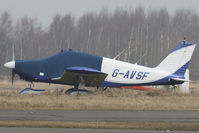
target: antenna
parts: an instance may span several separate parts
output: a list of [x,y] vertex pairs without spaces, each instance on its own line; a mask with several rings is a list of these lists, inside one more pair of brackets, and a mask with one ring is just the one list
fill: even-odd
[[138,62],[140,62],[143,57],[146,56],[146,52],[145,54],[141,56],[137,62],[134,64],[138,64]]
[[117,59],[120,55],[121,57],[121,53],[122,55],[125,51],[125,49],[123,49],[120,53],[113,58],[114,60]]

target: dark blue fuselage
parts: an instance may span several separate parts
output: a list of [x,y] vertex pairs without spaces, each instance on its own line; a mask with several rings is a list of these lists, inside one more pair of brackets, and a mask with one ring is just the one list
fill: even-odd
[[60,77],[64,72],[66,68],[71,67],[86,67],[91,68],[96,70],[101,71],[102,57],[88,54],[87,53],[83,53],[71,51],[64,51],[55,55],[44,59],[38,60],[16,60],[15,67],[14,71],[23,79],[27,81],[36,82],[43,82],[56,83],[50,79]]

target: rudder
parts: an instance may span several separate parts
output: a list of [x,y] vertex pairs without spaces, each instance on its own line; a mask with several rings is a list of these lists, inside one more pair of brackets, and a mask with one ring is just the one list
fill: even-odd
[[188,67],[188,65],[189,63],[195,48],[196,44],[183,41],[184,42],[180,42],[178,46],[161,62],[156,68],[162,71],[169,72],[171,74],[179,75],[183,77]]

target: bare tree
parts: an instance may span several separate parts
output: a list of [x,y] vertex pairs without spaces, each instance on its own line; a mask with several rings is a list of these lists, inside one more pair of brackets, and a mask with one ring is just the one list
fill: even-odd
[[[105,8],[98,13],[92,12],[86,13],[76,20],[74,16],[69,14],[61,15],[58,14],[52,18],[51,24],[45,29],[39,24],[35,18],[31,18],[26,16],[19,19],[16,24],[12,24],[12,18],[8,12],[2,13],[0,17],[0,47],[1,51],[0,56],[0,62],[3,63],[11,59],[11,52],[12,44],[15,44],[16,59],[40,59],[54,54],[60,51],[61,49],[66,50],[70,48],[75,50],[112,58],[114,57],[124,49],[126,49],[126,52],[120,56],[120,60],[136,63],[139,59],[139,64],[154,67],[164,59],[173,48],[175,48],[178,42],[182,41],[183,37],[187,37],[188,41],[192,42],[199,43],[199,17],[196,12],[189,10],[179,9],[172,15],[168,13],[167,9],[164,8],[156,10],[151,9],[146,11],[143,7],[139,6],[134,9],[118,8],[114,11],[110,12]],[[197,47],[190,66],[190,71],[192,79],[198,79],[199,73],[199,68],[198,70],[199,63],[197,59],[199,50]],[[4,75],[8,72],[0,65],[0,74]]]

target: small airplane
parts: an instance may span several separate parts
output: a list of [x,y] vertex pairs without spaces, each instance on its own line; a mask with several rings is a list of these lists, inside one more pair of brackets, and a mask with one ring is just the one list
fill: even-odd
[[189,82],[189,79],[185,79],[185,73],[188,67],[190,60],[195,48],[196,44],[185,41],[180,42],[178,46],[157,66],[153,68],[148,67],[139,65],[108,58],[70,50],[66,51],[62,51],[59,53],[41,60],[17,60],[13,60],[4,64],[5,67],[12,69],[12,84],[13,82],[15,73],[19,75],[21,79],[32,82],[41,82],[58,84],[73,85],[75,90],[81,90],[85,87],[111,87],[134,86],[167,85],[172,85],[181,84],[185,82]]

